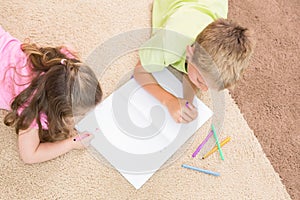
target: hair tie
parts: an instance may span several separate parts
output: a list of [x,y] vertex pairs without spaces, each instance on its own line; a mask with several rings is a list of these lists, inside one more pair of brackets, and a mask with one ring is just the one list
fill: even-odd
[[61,59],[60,63],[63,65],[66,65],[67,59]]

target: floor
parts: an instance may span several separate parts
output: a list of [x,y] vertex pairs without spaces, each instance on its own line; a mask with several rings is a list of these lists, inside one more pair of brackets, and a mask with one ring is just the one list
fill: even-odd
[[[250,66],[246,71],[243,78],[236,88],[231,92],[234,98],[250,127],[254,132],[274,168],[279,174],[289,193],[293,199],[300,199],[300,136],[299,131],[300,91],[300,86],[299,33],[300,2],[296,0],[282,1],[284,0],[273,0],[261,1],[255,0],[250,2],[239,1],[229,2],[230,18],[237,19],[242,22],[247,23],[254,29],[257,40],[255,52]],[[271,9],[264,9],[267,7]]]

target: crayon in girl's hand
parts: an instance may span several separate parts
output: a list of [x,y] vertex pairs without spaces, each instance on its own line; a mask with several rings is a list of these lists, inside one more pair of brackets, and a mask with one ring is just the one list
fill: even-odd
[[91,135],[89,133],[85,133],[80,135],[78,135],[75,139],[74,137],[73,141],[78,141],[82,140],[87,137]]

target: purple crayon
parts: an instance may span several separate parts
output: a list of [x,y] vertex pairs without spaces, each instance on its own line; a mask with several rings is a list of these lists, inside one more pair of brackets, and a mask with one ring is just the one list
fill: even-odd
[[213,134],[213,133],[212,129],[207,136],[203,141],[198,147],[192,155],[192,157],[195,157],[199,152],[205,144]]

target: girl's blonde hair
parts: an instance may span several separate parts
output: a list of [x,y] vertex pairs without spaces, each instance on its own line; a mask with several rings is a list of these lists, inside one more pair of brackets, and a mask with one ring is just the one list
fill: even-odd
[[[17,134],[22,130],[27,130],[35,119],[39,127],[39,135],[41,142],[61,140],[70,137],[71,132],[68,118],[76,115],[91,108],[101,101],[102,95],[102,91],[99,83],[95,75],[91,69],[80,61],[76,56],[70,57],[62,53],[62,49],[67,49],[64,47],[39,47],[34,44],[24,43],[21,47],[28,57],[28,64],[32,66],[33,78],[29,86],[16,97],[11,104],[11,111],[5,117],[4,121],[6,125],[15,127]],[[41,114],[46,113],[48,125],[48,130],[43,130],[41,122]],[[24,108],[19,115],[18,110]]]
[[192,59],[196,66],[203,72],[210,75],[217,86],[218,90],[233,87],[234,85],[239,79],[244,70],[248,66],[253,50],[254,42],[251,35],[252,35],[248,29],[240,26],[232,21],[224,19],[219,19],[208,25],[196,38],[194,55]]

